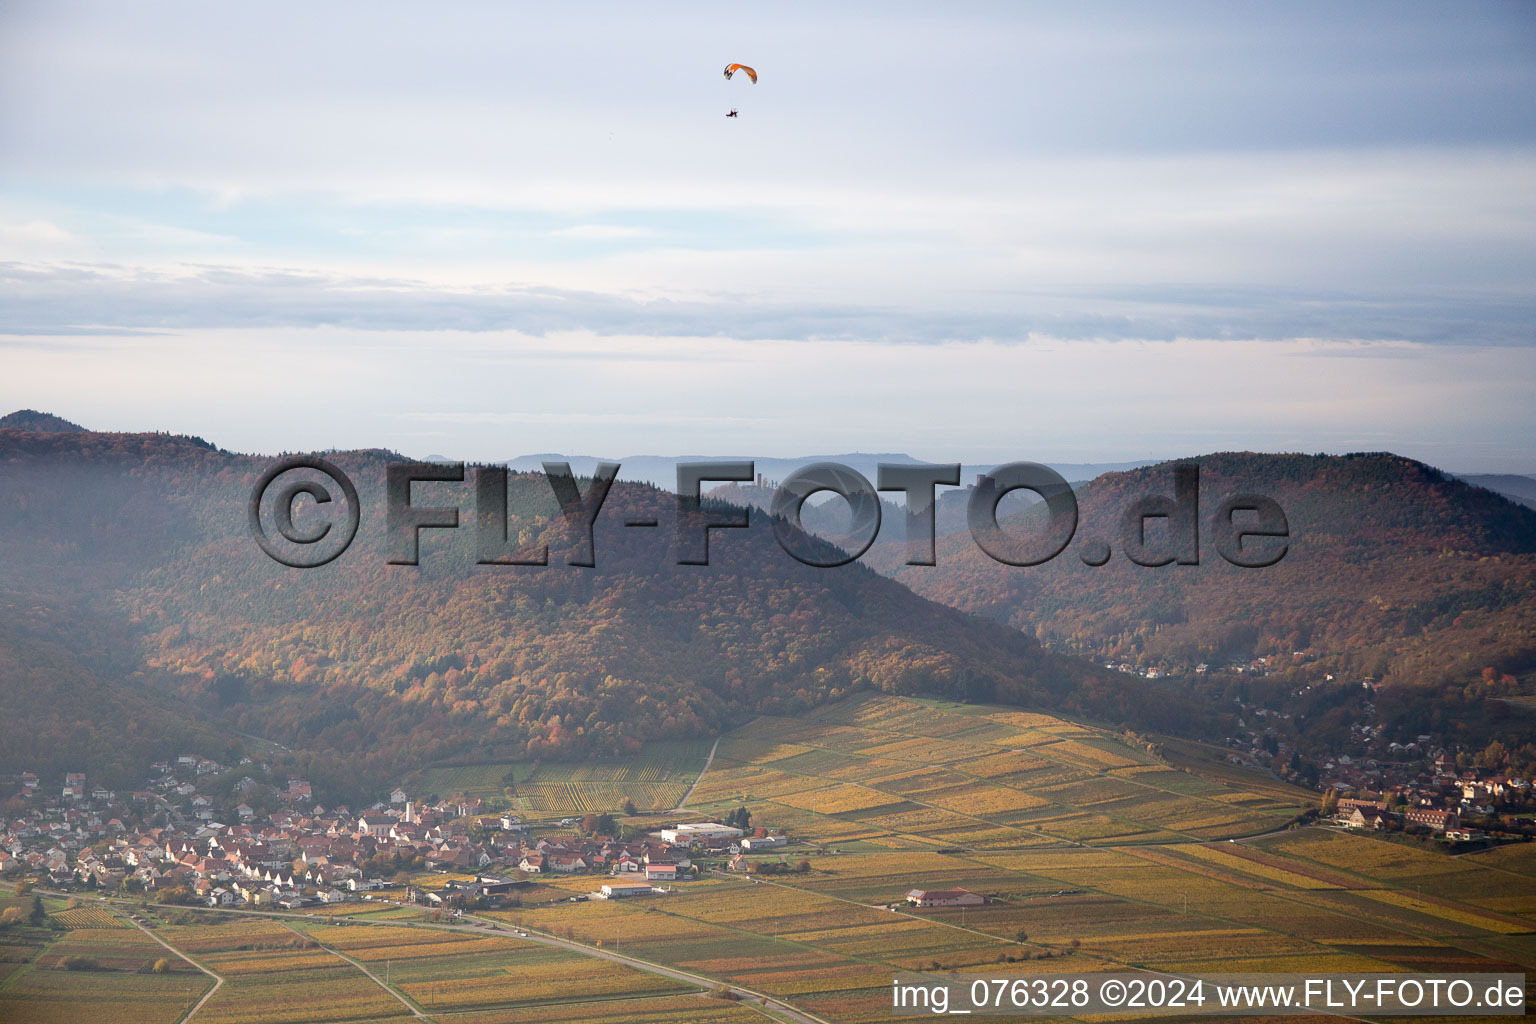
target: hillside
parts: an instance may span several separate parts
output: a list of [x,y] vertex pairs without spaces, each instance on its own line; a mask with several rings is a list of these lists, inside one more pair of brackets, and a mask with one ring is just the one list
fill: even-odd
[[[553,548],[548,568],[475,566],[471,484],[417,486],[417,502],[457,501],[465,529],[424,533],[420,568],[386,565],[382,477],[389,453],[359,452],[328,455],[357,481],[364,513],[357,541],[342,558],[316,571],[289,570],[263,556],[246,532],[245,500],[269,460],[223,452],[198,439],[163,436],[0,431],[0,551],[16,601],[33,601],[61,634],[88,619],[117,659],[90,669],[110,690],[177,702],[162,720],[180,733],[214,722],[225,737],[239,733],[268,738],[309,759],[304,769],[350,791],[425,763],[485,756],[547,758],[634,752],[644,741],[698,737],[755,713],[794,713],[861,688],[1011,702],[1173,730],[1189,729],[1204,718],[1194,707],[1144,699],[1146,686],[1047,652],[1016,632],[926,601],[861,566],[822,571],[803,566],[780,551],[765,523],[714,536],[711,566],[678,566],[671,551],[671,496],[643,485],[617,483],[598,522],[596,569],[566,566],[563,536],[549,525],[556,505],[542,476],[511,476],[510,532],[531,541],[547,536]],[[58,658],[37,646],[3,676],[4,699],[63,703]],[[56,740],[55,760],[103,757],[44,720],[39,738],[4,750],[33,753]],[[662,520],[663,529],[639,534],[621,523],[646,514]],[[103,701],[96,730],[124,716]],[[17,740],[33,719],[9,716]],[[0,624],[0,639],[12,640],[13,625]],[[92,703],[74,713],[90,719]]]
[[[1102,568],[1088,567],[1077,555],[1084,538],[1117,539],[1119,515],[1141,494],[1172,494],[1171,464],[1106,475],[1079,489],[1080,522],[1072,548],[1045,566],[1018,569],[993,562],[963,533],[940,540],[937,568],[903,567],[895,576],[924,596],[1009,624],[1062,649],[1189,674],[1200,662],[1216,666],[1268,657],[1269,685],[1280,688],[1322,684],[1331,673],[1341,683],[1379,682],[1385,695],[1383,712],[1408,739],[1418,729],[1472,740],[1490,727],[1486,698],[1536,690],[1536,513],[1415,461],[1383,453],[1338,457],[1225,453],[1200,458],[1201,516],[1209,518],[1224,495],[1253,491],[1278,500],[1290,520],[1290,550],[1279,564],[1265,569],[1234,568],[1217,554],[1204,521],[1200,565],[1141,567],[1118,553]],[[1043,510],[1036,507],[1007,522],[1009,529],[1027,530]]]

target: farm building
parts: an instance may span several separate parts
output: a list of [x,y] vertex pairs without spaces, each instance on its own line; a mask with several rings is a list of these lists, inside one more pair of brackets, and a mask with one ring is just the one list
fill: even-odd
[[972,906],[986,904],[986,897],[961,888],[945,890],[932,890],[912,889],[906,895],[906,899],[909,904],[920,908],[939,907]]
[[650,885],[642,883],[619,882],[621,883],[606,883],[601,886],[601,894],[604,898],[613,899],[651,894],[654,890]]

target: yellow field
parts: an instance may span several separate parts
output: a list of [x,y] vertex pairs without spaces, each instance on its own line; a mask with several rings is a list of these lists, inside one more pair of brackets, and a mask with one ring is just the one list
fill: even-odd
[[695,987],[613,963],[577,957],[557,961],[526,963],[514,960],[495,975],[453,978],[449,981],[433,980],[402,982],[399,989],[433,1013],[500,1004],[545,1004],[570,999],[574,992],[588,998],[691,990]]
[[1358,895],[1450,921],[1501,934],[1516,934],[1536,930],[1531,923],[1515,923],[1475,912],[1469,909],[1450,907],[1408,893],[1376,890],[1361,890]]
[[1229,870],[1258,876],[1303,889],[1330,889],[1338,886],[1300,873],[1253,861],[1226,852],[1218,847],[1188,845],[1179,847],[1180,854],[1205,860]]

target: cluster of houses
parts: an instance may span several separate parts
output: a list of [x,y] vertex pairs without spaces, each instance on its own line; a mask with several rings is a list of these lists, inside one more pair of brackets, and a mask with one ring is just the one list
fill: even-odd
[[1385,829],[1396,824],[1421,827],[1453,841],[1465,841],[1482,838],[1484,832],[1462,826],[1463,819],[1489,817],[1511,803],[1528,806],[1532,796],[1532,785],[1529,780],[1499,775],[1483,776],[1474,771],[1457,772],[1449,756],[1442,756],[1436,763],[1436,774],[1419,776],[1409,781],[1385,787],[1382,800],[1348,797],[1338,799],[1337,821],[1350,827],[1365,829]]
[[[1371,752],[1364,754],[1335,753],[1315,758],[1315,773],[1305,778],[1295,769],[1297,753],[1286,738],[1290,714],[1235,699],[1242,736],[1226,738],[1228,763],[1268,770],[1289,781],[1313,785],[1322,792],[1382,794],[1383,798],[1397,796],[1410,807],[1453,810],[1462,819],[1509,813],[1529,815],[1536,810],[1532,780],[1484,770],[1458,768],[1454,752],[1436,744],[1432,735],[1421,734],[1410,740],[1385,742],[1386,725],[1376,720],[1375,701],[1369,698],[1361,705],[1362,719],[1350,724],[1350,749]],[[1361,684],[1371,690],[1374,682],[1368,679]]]
[[527,875],[550,873],[568,874],[597,872],[642,878],[647,882],[673,882],[690,875],[693,867],[689,844],[674,844],[658,837],[648,837],[626,841],[604,836],[558,835],[524,839],[517,852],[516,867]]
[[184,765],[157,765],[165,774],[148,789],[124,798],[113,792],[88,790],[82,773],[69,773],[62,789],[43,789],[35,773],[20,776],[24,813],[0,824],[0,872],[33,874],[60,885],[77,884],[109,891],[184,890],[188,898],[211,906],[268,905],[283,908],[348,900],[389,886],[387,864],[477,876],[474,883],[456,882],[445,891],[475,898],[504,896],[525,878],[544,874],[601,873],[614,875],[619,897],[697,874],[692,857],[709,853],[743,866],[743,853],[784,844],[784,836],[749,836],[741,829],[710,822],[685,823],[636,839],[570,834],[533,835],[516,816],[480,817],[478,801],[420,805],[398,788],[382,803],[355,814],[346,806],[327,808],[314,803],[308,781],[291,779],[282,809],[259,817],[238,810],[239,822],[225,823],[203,815],[198,801],[179,792],[186,776],[225,769],[194,758]]
[[1368,758],[1354,763],[1345,755],[1334,761],[1330,788],[1342,793],[1380,793],[1381,800],[1339,799],[1339,820],[1359,828],[1382,828],[1397,819],[1388,806],[1401,806],[1401,822],[1406,825],[1419,825],[1456,839],[1461,820],[1494,816],[1511,807],[1530,807],[1535,792],[1530,779],[1459,769],[1448,752],[1438,751],[1433,761],[1415,771],[1410,765],[1382,764]]
[[[1237,659],[1218,665],[1202,662],[1192,667],[1161,661],[1151,665],[1137,665],[1131,662],[1109,660],[1102,663],[1106,669],[1153,680],[1183,675],[1188,670],[1201,677],[1214,672],[1227,672],[1238,675],[1267,676],[1270,672],[1287,666],[1302,664],[1313,659],[1305,651],[1294,651],[1288,659],[1282,655],[1270,655],[1249,660]],[[1326,678],[1331,681],[1334,676],[1330,675]]]
[[1437,834],[1449,834],[1459,830],[1460,820],[1456,811],[1444,808],[1424,807],[1404,807],[1395,811],[1384,802],[1352,798],[1339,798],[1335,820],[1351,828],[1382,829],[1394,823],[1424,827]]
[[346,807],[285,810],[236,824],[200,820],[172,812],[157,816],[167,824],[126,824],[117,816],[105,821],[95,813],[51,808],[7,822],[0,844],[14,868],[44,875],[57,884],[76,883],[105,890],[159,891],[183,888],[191,899],[213,906],[245,905],[291,907],[318,902],[339,902],[389,885],[373,871],[380,858],[400,855],[402,862],[446,870],[477,870],[505,855],[494,843],[473,839],[462,825],[445,820],[446,812],[458,809],[407,805],[353,815]]

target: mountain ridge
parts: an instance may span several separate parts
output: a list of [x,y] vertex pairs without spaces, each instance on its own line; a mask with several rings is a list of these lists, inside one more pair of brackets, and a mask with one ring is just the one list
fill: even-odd
[[[1118,551],[1118,516],[1141,495],[1172,495],[1172,463],[1101,477],[1077,492],[1080,514],[1077,538],[1106,537],[1116,549],[1108,565],[1093,569],[1077,557],[1079,541],[1047,565],[1019,569],[992,562],[963,533],[942,539],[936,569],[900,568],[894,575],[925,596],[1029,632],[1051,647],[1118,664],[1181,672],[1194,685],[1193,669],[1267,659],[1277,692],[1300,691],[1330,683],[1371,684],[1394,741],[1408,742],[1421,732],[1470,743],[1491,731],[1519,738],[1492,701],[1536,692],[1536,512],[1414,460],[1386,453],[1326,456],[1217,453],[1199,459],[1202,531],[1223,494],[1254,491],[1277,500],[1290,522],[1289,550],[1276,566],[1246,570],[1227,564],[1202,535],[1200,565],[1134,566]],[[1037,528],[1043,511],[1035,506],[1006,521],[1009,530]]]
[[[181,709],[167,720],[167,734],[258,735],[299,751],[303,770],[348,795],[424,763],[468,756],[556,758],[631,751],[648,740],[701,735],[765,710],[792,713],[863,688],[1063,708],[1114,722],[1141,716],[1145,687],[1048,651],[1018,632],[927,601],[862,566],[812,570],[780,551],[766,518],[711,538],[711,566],[678,566],[669,529],[639,534],[621,524],[632,517],[671,522],[673,496],[640,483],[615,483],[596,530],[596,568],[566,566],[571,544],[543,475],[509,475],[509,536],[551,547],[548,567],[476,566],[470,485],[417,485],[416,503],[451,499],[464,509],[461,530],[423,532],[419,567],[389,566],[383,507],[384,452],[329,452],[324,457],[356,480],[362,524],[352,549],[324,568],[302,571],[282,567],[261,554],[247,532],[246,503],[253,485],[272,460],[222,451],[198,439],[156,434],[0,432],[0,557],[12,569],[6,583],[16,601],[33,605],[64,634],[82,618],[93,619],[130,663],[96,666],[96,682]],[[17,715],[0,748],[41,757],[51,742],[59,765],[100,757],[60,724],[34,731]],[[58,693],[47,666],[18,661],[20,674],[7,676],[8,699]],[[1177,731],[1204,712],[1174,701],[1158,727]],[[112,723],[86,720],[79,734],[100,738]],[[0,643],[21,643],[0,620]]]

